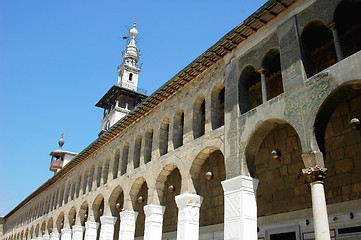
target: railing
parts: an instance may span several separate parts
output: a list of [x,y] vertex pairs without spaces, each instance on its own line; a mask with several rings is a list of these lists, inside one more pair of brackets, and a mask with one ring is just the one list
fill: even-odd
[[130,89],[143,94],[146,95],[147,93],[147,91],[141,88],[135,87],[132,85],[122,82],[120,82],[120,86],[123,87],[128,88],[126,89]]

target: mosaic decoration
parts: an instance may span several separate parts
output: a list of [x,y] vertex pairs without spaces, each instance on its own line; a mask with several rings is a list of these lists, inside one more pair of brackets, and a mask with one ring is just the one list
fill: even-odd
[[294,96],[287,101],[286,104],[285,114],[299,131],[299,134],[302,134],[299,139],[304,138],[301,142],[303,146],[304,150],[309,149],[311,145],[310,143],[309,132],[312,128],[311,124],[313,123],[312,119],[315,114],[317,114],[318,108],[321,101],[326,95],[329,91],[330,86],[330,82],[326,80],[318,83],[306,92],[302,92]]

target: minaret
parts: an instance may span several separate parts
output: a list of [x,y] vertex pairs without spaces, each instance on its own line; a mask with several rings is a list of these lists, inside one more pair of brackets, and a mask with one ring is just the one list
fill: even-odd
[[122,57],[122,61],[121,65],[117,67],[118,78],[117,85],[112,86],[108,91],[95,106],[105,109],[104,110],[103,118],[101,122],[101,130],[98,136],[100,136],[105,132],[113,125],[131,111],[146,98],[147,98],[146,91],[138,88],[138,77],[141,70],[140,66],[138,66],[139,56],[140,58],[140,52],[135,43],[135,39],[138,35],[138,32],[136,28],[136,21],[134,20],[133,28],[129,32],[130,41],[126,48],[125,52]]
[[64,145],[63,132],[58,142],[59,146],[59,149],[56,150],[51,152],[50,154],[52,157],[51,159],[50,170],[54,172],[54,174],[61,169],[76,156],[77,156],[77,153],[75,153],[67,151],[62,150],[62,146]]

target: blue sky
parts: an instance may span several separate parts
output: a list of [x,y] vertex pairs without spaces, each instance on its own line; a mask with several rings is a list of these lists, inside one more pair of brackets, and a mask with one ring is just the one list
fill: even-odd
[[149,95],[153,92],[264,4],[266,0],[226,0],[222,1],[208,0],[191,1],[157,0],[122,1],[108,0],[101,1],[59,0],[0,0],[0,105],[2,114],[0,120],[0,175],[2,183],[0,189],[0,216],[5,215],[54,174],[49,171],[50,158],[49,153],[58,148],[58,140],[63,130],[65,143],[62,149],[78,153],[96,139],[100,129],[102,110],[94,106],[110,87],[117,82],[116,66],[121,63],[121,52],[125,50],[126,42],[121,38],[127,35],[135,17],[137,18],[138,44],[142,54],[140,61],[143,65],[139,80],[139,87],[147,90]]

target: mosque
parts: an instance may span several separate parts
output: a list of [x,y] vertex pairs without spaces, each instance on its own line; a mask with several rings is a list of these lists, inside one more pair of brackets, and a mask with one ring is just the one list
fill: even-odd
[[117,70],[118,80],[95,105],[104,109],[99,137],[78,154],[63,149],[64,138],[59,139],[59,149],[51,152],[50,170],[55,174],[0,220],[0,238],[4,240],[139,240],[222,240],[322,240],[333,239],[352,240],[361,239],[361,20],[361,0],[269,0],[256,11],[149,96],[138,85],[141,69],[138,63],[140,55],[135,40],[138,34],[135,23],[129,33],[130,39]]

